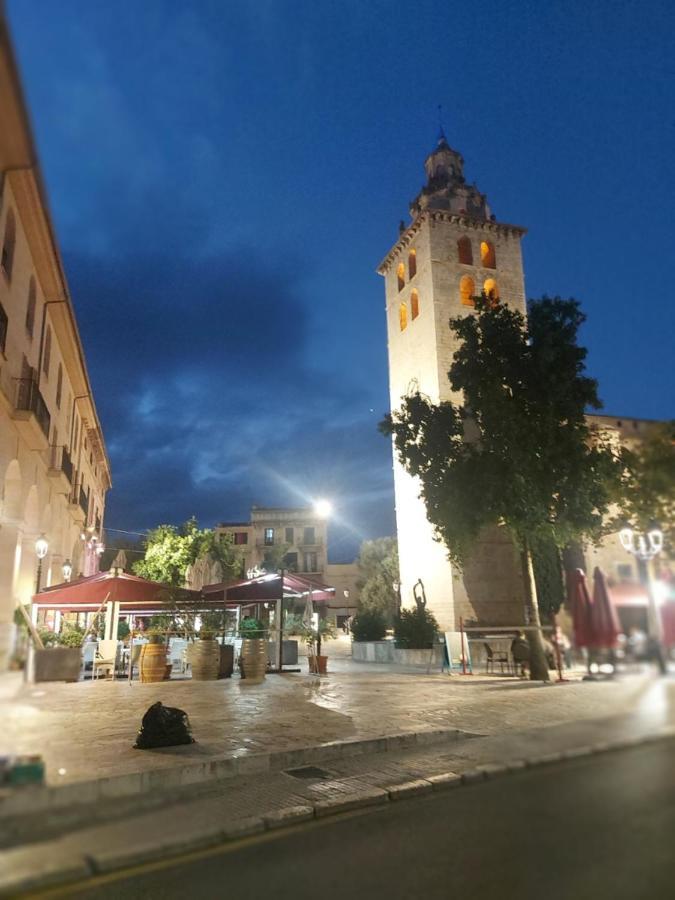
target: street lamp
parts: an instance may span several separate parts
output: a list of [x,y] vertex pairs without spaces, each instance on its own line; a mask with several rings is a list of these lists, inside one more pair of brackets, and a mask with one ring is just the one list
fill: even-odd
[[39,593],[40,589],[42,570],[42,562],[49,550],[49,544],[43,533],[36,541],[35,546],[35,550],[38,561],[35,594]]
[[71,579],[72,571],[72,565],[69,559],[66,559],[63,564],[62,569],[63,579],[65,583],[69,583]]
[[620,531],[619,536],[622,547],[636,558],[640,581],[647,590],[648,602],[648,635],[654,642],[659,668],[664,675],[667,670],[661,645],[662,635],[662,622],[657,606],[655,594],[650,578],[649,563],[663,549],[663,534],[659,527],[653,527],[646,533],[638,534],[629,526]]

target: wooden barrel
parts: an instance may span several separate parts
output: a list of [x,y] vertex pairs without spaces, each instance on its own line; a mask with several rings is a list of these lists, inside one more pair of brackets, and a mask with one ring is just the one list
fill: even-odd
[[241,658],[245,684],[254,684],[262,682],[265,677],[267,665],[267,641],[263,639],[244,639],[242,643]]
[[212,680],[216,680],[218,676],[220,664],[220,646],[216,640],[200,640],[196,641],[191,650],[190,659],[192,679],[201,681]]
[[143,645],[140,658],[140,670],[141,682],[146,683],[163,681],[165,677],[167,665],[166,653],[167,649],[165,644],[155,644],[150,643]]

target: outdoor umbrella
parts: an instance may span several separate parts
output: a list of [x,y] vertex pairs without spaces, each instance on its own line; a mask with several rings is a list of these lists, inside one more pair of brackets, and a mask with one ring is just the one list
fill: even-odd
[[588,591],[585,574],[582,569],[577,569],[568,576],[568,598],[572,613],[574,641],[576,648],[593,646],[592,609],[591,598]]
[[594,581],[593,596],[591,611],[591,620],[593,636],[592,646],[599,649],[608,649],[615,646],[620,630],[620,626],[615,608],[611,601],[605,577],[599,567],[595,567],[593,577]]

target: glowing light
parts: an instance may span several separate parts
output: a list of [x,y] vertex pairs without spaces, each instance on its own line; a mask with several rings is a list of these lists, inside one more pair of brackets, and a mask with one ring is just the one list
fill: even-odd
[[44,559],[47,554],[49,547],[48,542],[43,533],[37,540],[35,544],[35,551],[37,556],[40,560]]
[[332,513],[332,506],[331,502],[325,499],[320,499],[315,501],[314,506],[314,511],[317,516],[321,518],[328,518]]

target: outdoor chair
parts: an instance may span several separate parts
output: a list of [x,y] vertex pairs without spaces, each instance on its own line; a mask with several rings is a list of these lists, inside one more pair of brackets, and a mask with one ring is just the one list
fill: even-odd
[[105,671],[106,678],[110,675],[114,676],[117,668],[118,640],[100,640],[98,645],[94,659],[92,671],[92,679],[97,678],[101,670]]
[[493,651],[489,643],[484,642],[484,646],[486,654],[486,674],[496,674],[495,665],[499,665],[501,670],[501,674],[511,673],[511,663],[509,655],[506,651]]

